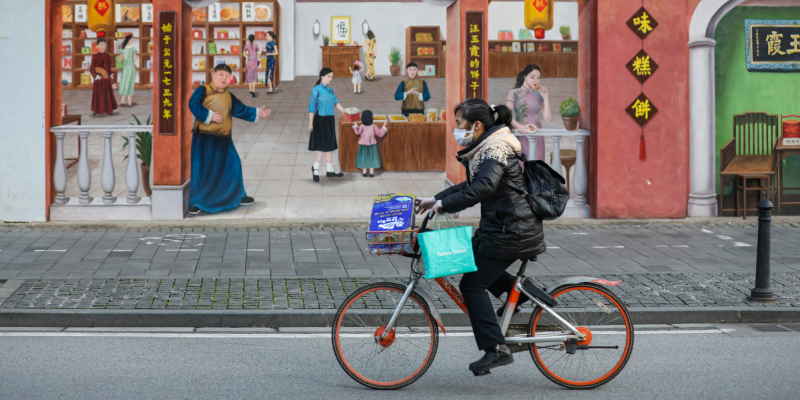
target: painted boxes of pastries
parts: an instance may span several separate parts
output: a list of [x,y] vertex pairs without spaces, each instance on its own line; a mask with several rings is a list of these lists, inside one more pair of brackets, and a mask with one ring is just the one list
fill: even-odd
[[433,37],[432,33],[416,33],[415,36],[415,40],[418,42],[431,42],[433,41]]
[[345,113],[344,114],[344,118],[346,122],[355,122],[360,120],[360,111],[358,108],[354,107],[344,108]]
[[409,122],[424,122],[426,121],[426,117],[425,114],[410,114],[408,118]]
[[387,117],[384,115],[373,115],[373,123],[380,123],[382,124],[387,122]]
[[417,50],[417,55],[420,56],[430,56],[435,55],[435,49],[432,47],[418,47]]
[[404,115],[400,114],[396,114],[392,115],[389,115],[388,117],[390,122],[408,122],[408,120]]

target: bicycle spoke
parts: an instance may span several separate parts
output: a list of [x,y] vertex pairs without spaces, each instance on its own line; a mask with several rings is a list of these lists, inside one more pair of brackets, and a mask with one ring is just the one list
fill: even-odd
[[[531,354],[538,368],[551,380],[563,386],[572,387],[593,387],[605,383],[616,375],[628,360],[633,341],[633,330],[624,305],[608,291],[598,285],[588,284],[578,284],[560,288],[553,296],[559,305],[551,309],[584,334],[586,339],[556,344],[546,342],[531,346]],[[533,336],[541,336],[545,333],[552,334],[552,326],[567,336],[574,335],[552,315],[537,308],[532,317],[529,329]],[[622,327],[620,334],[595,334],[612,325]],[[580,347],[587,344],[591,346],[603,346],[604,348]],[[573,353],[568,352],[568,348],[574,348]]]

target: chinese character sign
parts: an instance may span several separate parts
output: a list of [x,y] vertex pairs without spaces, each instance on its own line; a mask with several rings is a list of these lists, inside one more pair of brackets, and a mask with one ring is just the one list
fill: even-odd
[[209,6],[208,7],[208,21],[213,22],[220,22],[221,20],[220,11],[221,13],[221,6],[218,2]]
[[640,39],[644,39],[658,26],[658,22],[653,17],[643,6],[627,21],[627,25]]
[[466,79],[466,84],[465,97],[483,99],[484,97],[484,89],[483,85],[486,68],[483,62],[484,46],[484,16],[483,12],[466,12],[466,24],[465,57],[466,63],[465,67]]
[[153,22],[153,5],[151,4],[143,4],[142,7],[142,21],[145,22]]
[[658,68],[658,65],[644,49],[642,49],[627,63],[626,67],[642,85]]
[[158,130],[159,135],[176,135],[175,95],[178,85],[176,73],[176,41],[179,30],[177,24],[177,11],[161,11],[159,15],[159,19],[155,28],[157,32],[159,58],[158,59],[158,80],[159,102],[158,106],[159,114],[157,120],[159,121]]
[[800,72],[800,20],[757,20],[745,19],[747,70],[752,71],[789,71]]
[[256,21],[255,16],[255,2],[242,2],[242,20],[246,22],[252,22]]
[[88,22],[87,5],[85,4],[82,5],[80,4],[76,5],[75,6],[75,22]]
[[331,17],[331,43],[334,44],[340,43],[349,44],[351,43],[351,24],[350,17],[343,17]]

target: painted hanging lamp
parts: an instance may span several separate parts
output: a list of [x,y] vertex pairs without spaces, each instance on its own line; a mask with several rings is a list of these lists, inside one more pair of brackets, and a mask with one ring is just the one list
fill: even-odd
[[545,35],[545,31],[552,29],[554,24],[553,9],[553,4],[554,0],[525,0],[524,13],[524,20],[526,28],[533,30],[536,39],[544,39]]
[[87,8],[88,22],[89,29],[97,33],[97,38],[103,38],[107,36],[108,32],[114,31],[116,27],[114,15],[115,0],[88,0]]

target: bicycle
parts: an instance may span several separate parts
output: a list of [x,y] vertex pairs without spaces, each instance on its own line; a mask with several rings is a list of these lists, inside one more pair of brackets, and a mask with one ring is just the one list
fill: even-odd
[[[524,274],[529,260],[523,260],[499,323],[507,344],[513,353],[529,351],[537,368],[552,382],[571,389],[589,389],[605,384],[617,376],[627,363],[633,347],[634,337],[633,327],[625,304],[607,288],[622,282],[588,277],[571,277],[560,280],[549,288],[540,288]],[[419,246],[415,236],[412,252],[404,255],[411,258],[411,272],[408,284],[381,282],[365,286],[350,294],[338,309],[332,326],[332,344],[337,361],[349,376],[360,384],[375,389],[397,389],[410,385],[423,376],[434,360],[438,348],[439,328],[446,335],[441,316],[432,299],[418,284],[424,273]],[[528,324],[509,324],[521,294],[528,297],[535,305]],[[444,277],[434,279],[466,314],[467,310],[459,290]],[[428,213],[417,232],[424,232],[430,217]]]

